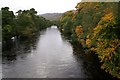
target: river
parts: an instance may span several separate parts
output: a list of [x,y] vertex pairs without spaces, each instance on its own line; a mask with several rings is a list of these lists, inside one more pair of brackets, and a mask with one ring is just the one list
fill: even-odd
[[[52,27],[51,28],[47,28],[47,29],[40,32],[40,36],[35,40],[34,41],[30,40],[23,42],[20,41],[14,42],[13,46],[7,45],[8,48],[3,52],[4,56],[2,62],[2,77],[5,78],[88,78],[86,79],[93,78],[91,79],[97,78],[101,78],[108,79],[110,78],[106,77],[106,74],[102,72],[102,71],[94,61],[95,60],[90,60],[93,58],[90,56],[86,56],[89,58],[85,58],[82,54],[86,54],[85,53],[77,51],[76,52],[75,50],[68,40],[63,37],[58,29],[59,28]],[[77,52],[78,54],[79,55],[73,54]]]

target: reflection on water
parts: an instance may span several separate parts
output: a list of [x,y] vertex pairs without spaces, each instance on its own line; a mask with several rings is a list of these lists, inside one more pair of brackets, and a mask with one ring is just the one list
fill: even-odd
[[3,63],[2,61],[3,67],[3,78],[93,78],[93,75],[101,78],[105,78],[104,77],[100,72],[95,66],[95,65],[93,66],[92,62],[90,62],[87,60],[81,55],[80,54],[84,54],[82,52],[78,55],[74,55],[73,53],[75,52],[73,49],[72,45],[64,38],[61,35],[58,29],[56,28],[47,28],[46,30],[42,31],[41,32],[40,36],[38,39],[29,41],[21,42],[20,41],[14,42],[13,46],[12,48],[8,50],[6,49],[3,53]]

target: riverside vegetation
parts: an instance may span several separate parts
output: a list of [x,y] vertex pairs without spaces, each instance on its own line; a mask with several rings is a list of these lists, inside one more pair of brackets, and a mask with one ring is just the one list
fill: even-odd
[[119,6],[120,4],[116,2],[81,2],[79,3],[78,3],[75,10],[68,11],[64,13],[60,20],[61,24],[60,29],[64,35],[66,35],[70,36],[73,41],[76,41],[81,44],[83,48],[86,53],[91,54],[89,53],[95,54],[97,55],[101,64],[101,68],[103,69],[110,74],[115,77],[120,78],[120,35],[119,37],[120,31],[120,16],[118,10],[119,12]]
[[32,8],[29,10],[18,10],[20,11],[16,12],[16,16],[13,12],[14,11],[10,11],[9,8],[10,7],[5,7],[1,9],[2,13],[2,40],[3,42],[7,42],[11,40],[11,38],[16,36],[17,38],[24,39],[28,39],[32,38],[37,35],[40,30],[41,32],[41,30],[46,28],[52,25],[52,22],[48,20],[47,20],[41,16],[38,16],[37,13],[34,8]]
[[[119,9],[118,9],[120,4],[116,2],[117,3],[113,3],[95,2],[82,2],[78,3],[75,10],[68,11],[64,13],[60,20],[60,22],[57,21],[56,23],[54,20],[54,24],[58,24],[59,26],[59,28],[64,35],[68,35],[72,40],[73,42],[77,42],[76,41],[82,45],[82,47],[86,53],[87,54],[91,54],[92,55],[96,54],[98,57],[101,64],[101,68],[103,69],[110,74],[115,77],[120,78],[120,38],[119,33],[120,35],[120,29],[119,24],[120,26],[120,20]],[[52,25],[53,23],[50,21],[42,17],[37,15],[37,13],[34,8],[33,8],[29,10],[19,10],[16,14],[16,15],[12,12],[14,11],[9,11],[9,7],[3,7],[0,12],[2,11],[2,41],[5,42],[9,41],[12,37],[16,36],[17,38],[24,39],[30,39],[37,35],[41,30],[46,28]]]

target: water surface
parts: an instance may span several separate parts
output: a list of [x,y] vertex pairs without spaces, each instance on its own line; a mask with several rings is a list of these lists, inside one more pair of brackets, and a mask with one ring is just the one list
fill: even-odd
[[[81,54],[83,54],[83,53],[75,51],[69,41],[62,37],[60,32],[57,28],[53,27],[52,28],[48,28],[45,30],[41,31],[39,38],[38,38],[35,40],[29,40],[24,42],[16,41],[14,42],[13,47],[7,50],[7,48],[3,53],[4,55],[2,63],[3,65],[3,78],[94,78],[96,77],[103,78],[106,76],[102,76],[105,74],[102,74],[99,68],[93,63],[88,55],[88,58],[84,58]],[[72,54],[76,52],[80,55],[78,55]],[[8,46],[9,48],[9,45]]]

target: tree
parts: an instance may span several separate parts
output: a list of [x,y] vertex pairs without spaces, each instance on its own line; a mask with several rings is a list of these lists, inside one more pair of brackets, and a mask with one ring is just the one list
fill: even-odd
[[1,39],[6,40],[8,40],[13,36],[15,35],[14,30],[15,32],[15,26],[14,22],[15,16],[13,12],[14,11],[9,11],[9,7],[4,7],[6,8],[2,8],[2,26],[3,38]]

